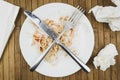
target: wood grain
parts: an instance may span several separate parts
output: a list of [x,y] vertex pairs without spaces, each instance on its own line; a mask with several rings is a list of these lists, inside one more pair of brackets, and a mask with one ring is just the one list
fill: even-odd
[[[93,59],[104,46],[110,43],[112,43],[116,45],[118,52],[120,52],[120,32],[115,32],[111,31],[108,25],[109,24],[105,24],[97,22],[94,17],[93,14],[88,14],[88,11],[93,7],[96,5],[106,6],[115,5],[109,0],[6,0],[6,1],[16,5],[20,6],[21,8],[15,23],[15,28],[7,44],[2,57],[0,61],[0,80],[120,80],[120,56],[119,54],[116,58],[116,65],[112,66],[104,72],[98,69],[95,69],[95,68],[92,62],[93,60]],[[85,15],[87,16],[93,27],[95,38],[95,45],[92,56],[87,64],[91,69],[91,71],[90,73],[86,73],[82,70],[79,71],[74,74],[71,75],[66,77],[56,78],[48,77],[40,74],[36,72],[30,72],[29,69],[30,68],[28,64],[26,62],[21,53],[19,45],[19,36],[22,25],[26,17],[23,13],[25,11],[23,10],[28,10],[32,11],[36,9],[36,8],[48,3],[52,3],[53,2],[60,2],[69,4],[75,6],[79,5],[82,7],[86,10]]]
[[[117,75],[116,73],[117,77],[117,80],[120,80],[120,56],[117,56]],[[120,32],[117,32],[117,49],[120,53],[120,44],[119,46],[120,42],[120,38],[119,35],[120,37]]]

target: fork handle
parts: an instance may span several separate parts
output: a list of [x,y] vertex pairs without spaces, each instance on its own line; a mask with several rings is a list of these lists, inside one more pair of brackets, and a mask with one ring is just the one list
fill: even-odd
[[53,47],[56,42],[55,39],[52,43],[45,51],[35,62],[30,68],[30,72],[31,70],[33,72],[38,66],[48,53],[52,47]]
[[82,61],[76,56],[70,51],[72,50],[70,50],[65,46],[58,40],[57,41],[57,45],[58,43],[60,47],[65,50],[72,59],[85,71],[88,72],[90,72],[90,68],[86,65],[85,65],[83,61]]

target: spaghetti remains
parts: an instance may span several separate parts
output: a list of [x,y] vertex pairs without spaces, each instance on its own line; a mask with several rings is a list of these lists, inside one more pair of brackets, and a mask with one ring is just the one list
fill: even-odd
[[[39,49],[42,54],[53,41],[50,37],[46,35],[41,33],[41,31],[37,30],[36,30],[33,35],[33,41],[32,45],[38,44]],[[60,17],[58,21],[59,22],[52,21],[54,20],[46,19],[44,21],[45,23],[58,34],[60,34],[64,28],[64,25],[63,27],[62,22],[68,20],[68,16],[64,17]],[[74,30],[72,27],[70,30],[65,32],[61,37],[60,39],[63,44],[69,47],[70,45],[71,47],[73,36],[74,38]],[[48,54],[45,58],[46,61],[51,62],[52,62],[58,58],[58,54],[57,53],[60,49],[60,48],[56,43],[51,49]]]

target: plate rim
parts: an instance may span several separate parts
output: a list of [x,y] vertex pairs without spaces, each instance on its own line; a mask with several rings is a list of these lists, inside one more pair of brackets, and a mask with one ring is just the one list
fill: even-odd
[[[91,30],[93,37],[92,35],[93,40],[93,44],[92,48],[91,52],[92,51],[90,56],[86,63],[87,64],[88,63],[90,58],[92,55],[95,45],[95,40],[93,28],[89,20],[86,15],[84,15],[87,19],[91,28],[92,32]],[[52,4],[62,4],[71,6],[75,8],[75,7],[69,4],[65,3],[57,2],[53,2],[55,3],[48,3],[44,5],[37,7],[36,9],[32,11],[34,13],[41,7]],[[30,66],[30,65],[25,58],[25,55],[24,57],[23,52],[21,48],[21,35],[22,27],[21,27],[19,38],[19,40],[20,50],[24,59],[29,66]],[[41,73],[36,70],[35,71],[40,74],[50,77],[63,77],[71,75],[75,73],[80,70],[81,70],[81,68],[79,69],[74,72],[64,76],[51,76],[44,74]],[[25,23],[27,19],[28,18],[26,18],[23,23],[22,26],[25,24]]]

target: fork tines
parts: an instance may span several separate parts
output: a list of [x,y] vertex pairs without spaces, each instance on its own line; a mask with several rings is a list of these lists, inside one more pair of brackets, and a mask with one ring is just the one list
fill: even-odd
[[76,8],[76,9],[73,13],[71,17],[70,17],[68,21],[72,22],[73,25],[76,25],[77,24],[79,20],[82,16],[85,11],[83,8],[78,5]]

